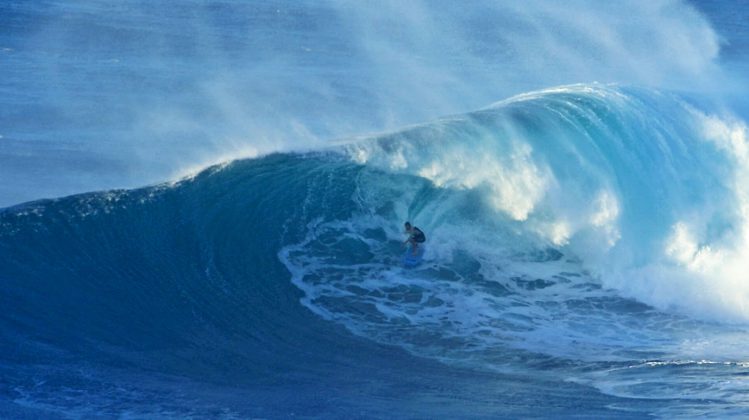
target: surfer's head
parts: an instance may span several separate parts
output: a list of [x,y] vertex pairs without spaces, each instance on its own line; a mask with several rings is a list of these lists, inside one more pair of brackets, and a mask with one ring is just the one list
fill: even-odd
[[410,222],[406,221],[404,224],[404,228],[405,226],[406,231],[410,231],[412,228],[412,226]]

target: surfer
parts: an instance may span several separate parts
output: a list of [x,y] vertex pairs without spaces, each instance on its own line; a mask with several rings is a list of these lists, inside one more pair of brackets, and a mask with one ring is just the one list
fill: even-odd
[[412,254],[416,255],[419,242],[420,243],[425,243],[426,238],[423,232],[418,227],[412,226],[410,222],[406,221],[404,225],[405,227],[405,232],[410,236],[404,241],[404,245],[411,244],[412,250]]

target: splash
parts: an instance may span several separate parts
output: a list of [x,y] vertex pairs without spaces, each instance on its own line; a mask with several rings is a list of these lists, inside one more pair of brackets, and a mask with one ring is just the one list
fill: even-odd
[[700,140],[713,146],[722,157],[721,181],[729,193],[719,201],[706,203],[707,208],[695,210],[680,216],[671,224],[671,233],[663,240],[662,261],[646,268],[640,273],[634,275],[625,289],[664,308],[677,307],[722,321],[745,322],[749,319],[749,288],[746,284],[749,267],[749,186],[747,182],[749,171],[747,128],[743,122],[691,111],[698,124]]
[[749,297],[742,286],[747,258],[747,157],[746,126],[702,113],[674,95],[610,85],[575,85],[524,94],[498,103],[485,110],[347,146],[347,154],[357,162],[425,178],[437,188],[480,192],[485,208],[539,247],[550,246],[576,256],[603,283],[658,308],[690,313],[698,317],[749,321],[746,307]]

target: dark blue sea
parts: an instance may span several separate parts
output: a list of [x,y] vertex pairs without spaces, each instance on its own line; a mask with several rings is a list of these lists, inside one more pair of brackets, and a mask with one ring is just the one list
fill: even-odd
[[[741,0],[511,1],[184,0],[7,0],[0,3],[0,419],[126,418],[130,419],[651,418],[748,418],[749,414],[749,194],[749,4]],[[408,220],[426,232],[424,260],[417,267],[403,267],[403,223]]]

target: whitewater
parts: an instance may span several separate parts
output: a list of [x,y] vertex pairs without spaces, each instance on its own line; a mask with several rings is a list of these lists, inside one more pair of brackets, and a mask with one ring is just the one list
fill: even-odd
[[[188,2],[168,7],[135,0],[114,4],[92,1],[29,3],[12,1],[0,6],[0,53],[5,63],[0,108],[0,308],[0,418],[545,418],[745,417],[749,415],[749,130],[746,123],[747,9],[738,1],[576,2],[477,2],[470,7],[443,2]],[[409,220],[427,233],[424,261],[415,268],[402,267],[403,222]]]

